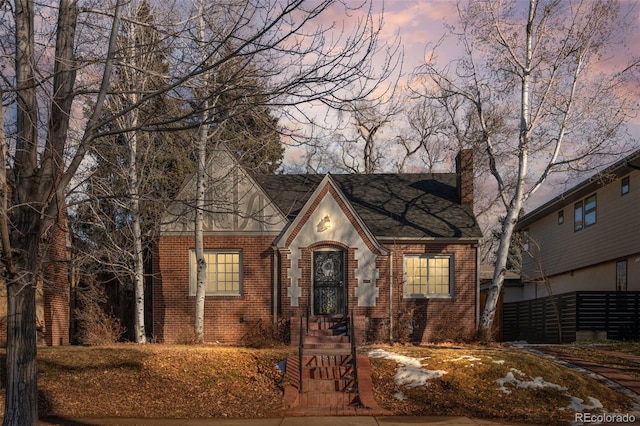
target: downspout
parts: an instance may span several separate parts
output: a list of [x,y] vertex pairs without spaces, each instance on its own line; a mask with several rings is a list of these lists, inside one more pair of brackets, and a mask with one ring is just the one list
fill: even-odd
[[393,276],[393,253],[391,252],[389,256],[389,282],[390,280],[389,291],[390,295],[389,296],[390,303],[389,308],[389,342],[393,344],[393,327],[394,323],[393,320],[393,287],[394,283]]
[[278,265],[279,253],[277,247],[274,245],[272,245],[273,255],[273,316],[273,323],[277,325],[278,305],[278,299],[279,291],[278,293],[279,271]]

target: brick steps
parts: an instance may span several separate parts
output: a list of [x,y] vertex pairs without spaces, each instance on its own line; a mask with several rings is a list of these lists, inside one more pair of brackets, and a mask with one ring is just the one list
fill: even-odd
[[284,401],[287,407],[286,415],[296,416],[315,415],[388,415],[393,414],[379,407],[373,397],[368,355],[357,355],[357,375],[354,373],[351,346],[344,321],[340,318],[310,318],[308,332],[303,341],[302,376],[300,376],[300,361],[298,357],[291,357],[287,360],[286,377],[289,384],[285,389]]

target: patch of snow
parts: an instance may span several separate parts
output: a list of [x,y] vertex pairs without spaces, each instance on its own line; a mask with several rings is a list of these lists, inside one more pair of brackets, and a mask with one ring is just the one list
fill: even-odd
[[396,400],[402,401],[406,400],[406,396],[400,391],[398,391],[393,395]]
[[519,375],[523,377],[527,376],[526,375],[525,373],[515,368],[511,368],[510,371]]
[[397,385],[404,385],[408,387],[417,387],[426,385],[427,381],[441,377],[448,372],[441,370],[428,370],[421,368],[417,368],[413,366],[404,366],[400,365],[394,378]]
[[389,352],[382,349],[376,349],[369,352],[369,357],[389,359],[396,362],[399,366],[397,370],[394,378],[396,385],[401,386],[414,387],[425,386],[427,381],[441,377],[448,372],[441,370],[429,370],[422,367],[421,361],[428,358],[415,358]]
[[374,349],[368,353],[370,358],[381,358],[388,359],[394,361],[399,364],[404,365],[409,365],[414,366],[418,368],[422,366],[421,361],[429,358],[418,358],[410,357],[399,354],[388,352],[382,349]]
[[581,412],[585,410],[602,409],[604,408],[600,401],[597,399],[592,397],[588,397],[589,401],[590,401],[591,405],[585,404],[583,399],[576,397],[568,395],[570,397],[571,401],[566,408],[577,411],[577,412]]
[[505,363],[505,361],[503,360],[493,360],[492,363],[496,364],[500,364],[500,365]]
[[[517,388],[532,389],[541,389],[547,387],[561,391],[565,391],[568,389],[553,383],[547,382],[541,377],[536,377],[531,380],[520,380],[515,377],[512,371],[509,371],[504,378],[497,379],[496,381],[500,387],[498,388],[502,392],[508,394],[512,392],[504,385],[511,384]],[[523,375],[525,375],[517,369],[512,369]]]

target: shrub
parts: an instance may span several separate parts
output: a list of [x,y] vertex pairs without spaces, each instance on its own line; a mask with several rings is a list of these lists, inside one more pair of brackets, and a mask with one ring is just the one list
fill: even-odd
[[120,322],[107,308],[107,297],[104,288],[96,285],[91,285],[84,288],[78,288],[76,294],[78,306],[74,311],[78,326],[78,333],[77,338],[80,344],[87,345],[103,345],[117,342],[121,337],[125,331]]

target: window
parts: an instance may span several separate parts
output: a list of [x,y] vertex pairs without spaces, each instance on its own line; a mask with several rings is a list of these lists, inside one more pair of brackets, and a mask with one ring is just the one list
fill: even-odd
[[629,193],[630,189],[630,182],[629,175],[621,180],[621,195],[625,195]]
[[565,211],[561,210],[559,211],[558,212],[558,224],[563,224],[564,222],[564,212]]
[[578,231],[590,226],[596,223],[597,212],[597,202],[595,194],[580,201],[574,205],[574,230]]
[[627,291],[627,260],[623,260],[616,263],[616,291]]
[[577,231],[583,229],[583,204],[581,200],[580,202],[575,204],[574,207],[574,230]]
[[595,194],[586,198],[584,201],[584,226],[587,227],[592,225],[596,223],[596,198]]
[[411,298],[428,298],[451,297],[452,293],[453,273],[453,257],[449,255],[407,255],[404,259],[405,284],[404,293],[404,297]]
[[[217,250],[215,251],[205,251],[204,257],[207,265],[206,270],[206,295],[241,295],[242,272],[241,263],[241,252],[238,250]],[[195,295],[196,291],[196,279],[197,275],[195,251],[191,249],[190,254],[190,295]]]

